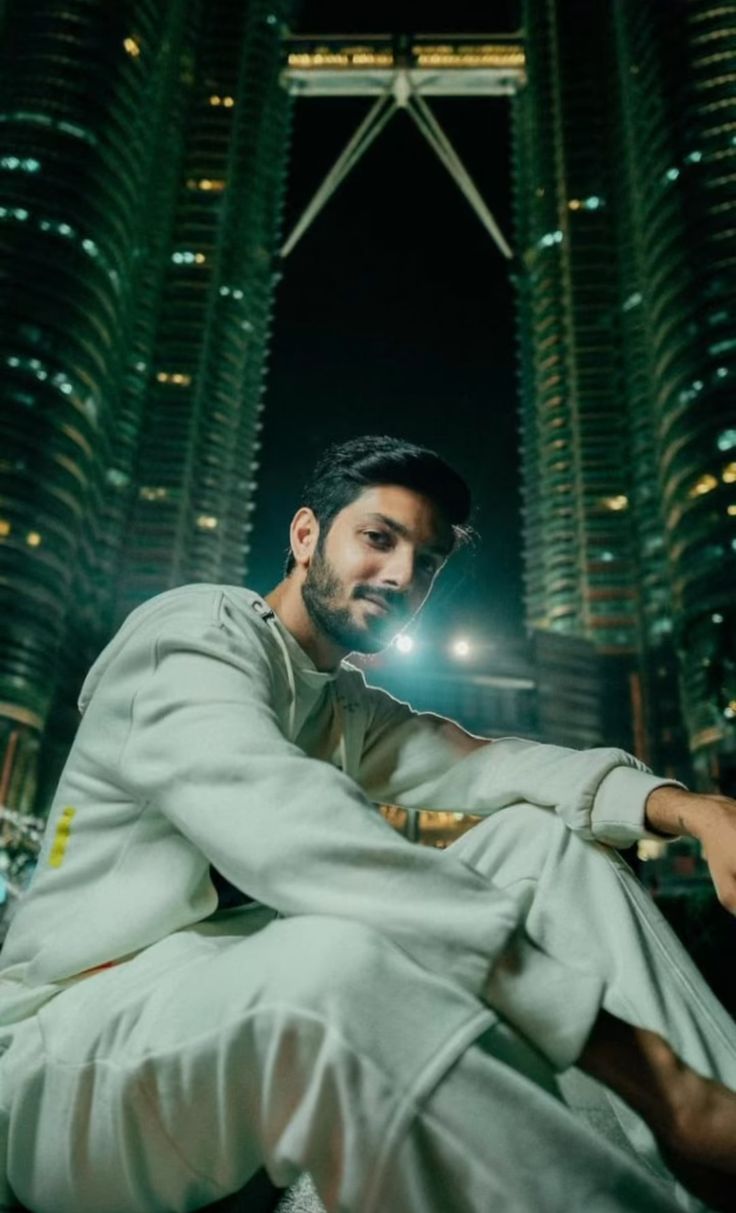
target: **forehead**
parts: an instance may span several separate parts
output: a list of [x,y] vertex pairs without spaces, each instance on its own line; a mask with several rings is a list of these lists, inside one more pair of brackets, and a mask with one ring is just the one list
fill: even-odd
[[409,539],[419,546],[431,548],[446,556],[451,551],[454,539],[452,528],[434,502],[422,494],[399,485],[382,485],[367,487],[343,512],[352,523],[363,521],[385,525],[403,538]]

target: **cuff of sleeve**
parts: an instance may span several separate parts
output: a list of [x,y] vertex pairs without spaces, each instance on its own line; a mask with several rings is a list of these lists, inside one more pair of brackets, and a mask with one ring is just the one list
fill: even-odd
[[679,781],[664,778],[630,767],[621,766],[610,771],[601,782],[596,793],[591,814],[591,828],[594,839],[605,844],[617,847],[628,847],[640,839],[662,839],[663,835],[646,827],[645,822],[645,806],[648,795],[656,788],[664,785],[684,787]]
[[562,1071],[570,1067],[580,1055],[591,1031],[602,1002],[604,987],[603,982],[597,975],[567,966],[540,950],[525,935],[517,934],[494,967],[486,983],[484,996],[489,1005],[496,1010],[546,1057],[556,1071]]

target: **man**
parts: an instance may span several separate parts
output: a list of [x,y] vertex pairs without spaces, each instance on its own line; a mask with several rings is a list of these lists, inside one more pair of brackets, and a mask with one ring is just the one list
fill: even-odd
[[[344,655],[380,650],[419,611],[439,571],[464,534],[470,506],[467,486],[435,453],[395,439],[367,437],[328,450],[311,479],[292,523],[287,577],[265,598],[241,588],[199,585],[168,592],[134,612],[91,670],[80,697],[84,715],[53,804],[36,875],[8,935],[0,978],[0,1124],[7,1191],[36,1213],[170,1213],[195,1209],[239,1189],[261,1165],[280,1186],[308,1170],[329,1213],[571,1213],[733,1209],[736,1146],[736,1031],[612,846],[660,833],[690,833],[702,840],[725,908],[736,908],[736,802],[686,792],[617,749],[574,751],[512,739],[491,742],[370,688]],[[477,813],[487,818],[444,852],[414,846],[394,833],[375,807],[382,802]],[[615,1117],[619,1143],[603,1141],[579,1114],[604,1100]]]

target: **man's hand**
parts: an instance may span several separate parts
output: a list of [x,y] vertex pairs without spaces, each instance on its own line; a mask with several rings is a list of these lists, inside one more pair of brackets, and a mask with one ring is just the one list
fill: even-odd
[[719,901],[730,912],[736,915],[736,800],[717,794],[703,794],[665,785],[650,792],[646,804],[646,821],[653,829],[666,834],[688,835],[699,840],[712,877]]

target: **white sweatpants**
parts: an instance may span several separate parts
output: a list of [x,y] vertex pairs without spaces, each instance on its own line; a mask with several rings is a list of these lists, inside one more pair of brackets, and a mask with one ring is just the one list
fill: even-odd
[[[186,1213],[237,1189],[264,1163],[276,1184],[287,1185],[302,1171],[310,1171],[328,1213],[667,1213],[700,1205],[677,1196],[644,1125],[603,1088],[571,1071],[560,1077],[514,1030],[453,985],[426,971],[380,933],[349,921],[309,916],[274,921],[245,936],[235,914],[230,935],[213,934],[209,923],[172,935],[131,960],[72,985],[16,1030],[0,1065],[0,1121],[6,1119],[8,1180],[20,1200],[35,1213]],[[603,976],[606,1008],[627,1021],[660,1031],[694,1067],[736,1088],[736,1027],[708,990],[666,924],[616,853],[574,837],[552,812],[516,805],[486,820],[453,845],[466,861],[501,886],[528,884],[525,931],[541,950]],[[563,1102],[562,1096],[594,1120],[613,1111],[641,1160],[607,1142]],[[517,1025],[545,1000],[545,992],[513,983],[507,988],[530,1005],[497,1008]],[[435,1044],[426,1047],[434,1023]]]

